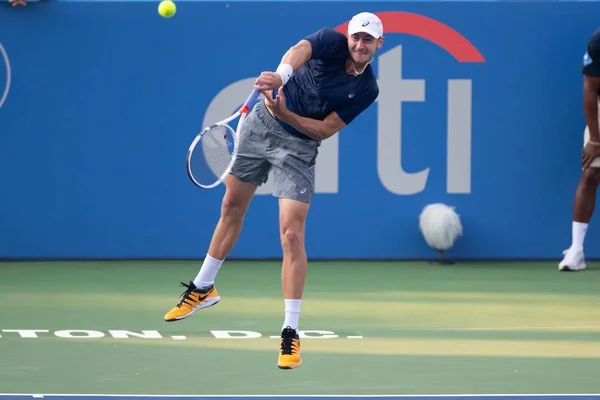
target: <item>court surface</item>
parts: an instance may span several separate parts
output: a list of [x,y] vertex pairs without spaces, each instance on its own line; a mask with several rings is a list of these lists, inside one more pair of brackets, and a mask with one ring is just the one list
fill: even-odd
[[183,289],[178,282],[193,279],[201,263],[192,261],[0,262],[0,391],[2,400],[13,398],[23,400],[43,395],[54,400],[83,400],[94,395],[126,395],[111,400],[158,396],[256,396],[301,395],[408,396],[403,398],[435,399],[447,394],[456,399],[484,397],[488,399],[600,399],[600,279],[600,268],[592,262],[586,272],[558,273],[555,262],[508,263],[462,263],[441,267],[423,262],[311,262],[300,321],[303,338],[303,363],[297,370],[283,371],[276,369],[278,335],[283,319],[279,262],[226,262],[216,281],[222,300],[217,306],[199,312],[184,321],[165,323],[161,317],[175,304]]
[[75,400],[96,399],[119,400],[152,400],[183,399],[190,400],[197,399],[208,400],[212,399],[217,400],[229,399],[250,398],[254,400],[270,400],[278,398],[292,399],[304,399],[308,398],[312,400],[335,398],[338,399],[342,398],[381,399],[422,400],[443,400],[447,399],[458,400],[596,400],[600,399],[600,395],[577,395],[573,394],[569,395],[552,396],[546,395],[523,395],[501,396],[497,395],[491,396],[486,395],[432,396],[388,396],[384,395],[378,396],[345,396],[341,395],[319,396],[315,395],[293,396],[201,396],[134,396],[112,395],[42,395],[38,394],[32,395],[23,395],[7,394],[0,396],[3,400],[31,400],[41,398],[51,400]]

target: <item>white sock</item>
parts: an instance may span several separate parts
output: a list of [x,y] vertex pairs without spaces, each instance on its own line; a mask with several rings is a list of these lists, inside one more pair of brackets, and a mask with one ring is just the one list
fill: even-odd
[[572,247],[582,249],[583,247],[584,241],[588,226],[588,223],[584,223],[578,222],[573,221],[572,230]]
[[288,326],[298,331],[300,309],[301,307],[301,299],[284,299],[285,307],[285,319],[281,330]]
[[193,282],[197,288],[200,288],[208,286],[213,285],[217,274],[224,260],[219,260],[214,258],[207,254],[200,270]]

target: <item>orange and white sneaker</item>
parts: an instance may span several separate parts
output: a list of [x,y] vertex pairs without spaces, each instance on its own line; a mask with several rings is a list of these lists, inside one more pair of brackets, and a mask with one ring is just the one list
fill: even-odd
[[288,326],[282,330],[280,345],[280,350],[278,358],[278,369],[292,369],[297,367],[302,363],[301,352],[301,348],[299,336],[295,329]]
[[164,320],[168,322],[176,321],[184,319],[201,309],[213,306],[219,302],[220,298],[214,285],[204,288],[197,288],[194,283],[190,280],[189,285],[181,282],[181,286],[186,287],[186,291],[181,295],[179,301],[175,307],[165,314]]

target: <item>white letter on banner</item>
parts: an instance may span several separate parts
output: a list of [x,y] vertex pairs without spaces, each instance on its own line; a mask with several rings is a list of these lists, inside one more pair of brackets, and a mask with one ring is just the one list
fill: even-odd
[[402,166],[402,102],[425,102],[425,80],[402,79],[402,46],[398,46],[379,56],[379,88],[377,120],[378,140],[378,151],[377,158],[380,180],[387,190],[398,195],[408,195],[421,192],[425,188],[430,168],[414,173],[407,173]]
[[471,193],[471,150],[472,140],[471,136],[472,124],[472,81],[468,79],[448,80],[447,126],[447,193]]

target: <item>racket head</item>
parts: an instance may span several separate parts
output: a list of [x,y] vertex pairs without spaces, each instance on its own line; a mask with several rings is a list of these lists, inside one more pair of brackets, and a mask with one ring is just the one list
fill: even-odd
[[231,170],[237,156],[238,138],[236,132],[231,126],[226,123],[218,123],[206,128],[194,139],[188,150],[186,158],[186,168],[189,178],[196,186],[206,189],[210,189],[215,187],[224,181]]
[[[253,90],[240,109],[228,118],[206,128],[196,137],[189,147],[186,158],[186,170],[191,181],[200,188],[211,189],[223,182],[231,171],[237,157],[239,137],[243,123],[254,102],[256,102],[260,94],[258,90]],[[239,116],[239,120],[235,131],[229,124]]]

